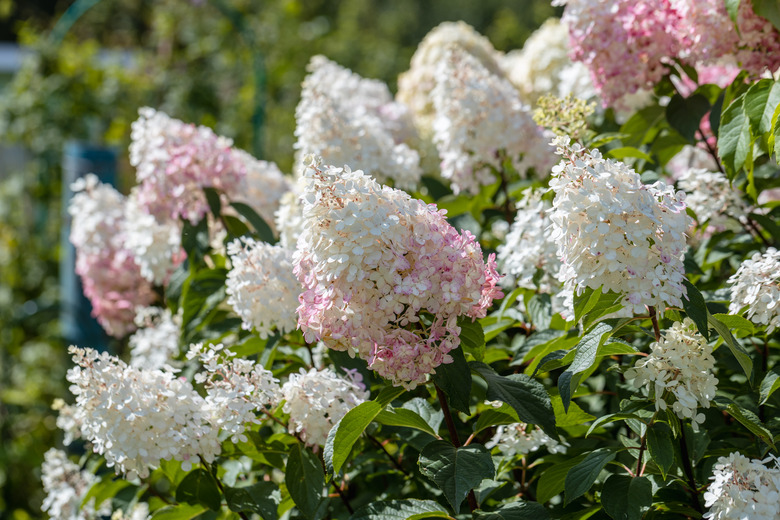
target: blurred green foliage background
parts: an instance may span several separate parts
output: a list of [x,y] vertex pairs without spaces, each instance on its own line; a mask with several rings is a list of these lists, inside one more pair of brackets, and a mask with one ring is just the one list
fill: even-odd
[[[125,158],[131,125],[140,106],[153,106],[179,119],[210,126],[261,158],[276,161],[285,172],[291,170],[295,107],[310,56],[320,53],[366,77],[382,79],[395,91],[397,75],[407,69],[415,48],[428,31],[445,20],[464,20],[488,37],[499,50],[519,48],[530,33],[555,12],[548,2],[536,0],[341,0],[281,0],[262,2],[254,0],[101,0],[81,14],[65,1],[0,0],[0,38],[16,39],[27,51],[23,66],[14,76],[0,79],[0,145],[20,145],[29,158],[23,166],[12,167],[0,156],[0,517],[19,519],[42,516],[39,470],[45,450],[60,443],[50,402],[67,394],[64,374],[69,364],[58,326],[58,244],[61,225],[61,159],[64,142],[74,139],[116,147],[123,162],[120,188],[133,184],[133,174]],[[66,33],[55,39],[50,34],[58,19]]]

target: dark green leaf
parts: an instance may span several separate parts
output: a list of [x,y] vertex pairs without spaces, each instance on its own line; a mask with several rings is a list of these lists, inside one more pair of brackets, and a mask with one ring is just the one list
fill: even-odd
[[232,488],[225,486],[224,491],[227,504],[230,510],[236,512],[252,512],[258,514],[265,520],[274,520],[278,519],[277,510],[278,505],[272,497],[272,493],[278,489],[276,485],[271,482],[261,481],[249,486]]
[[414,411],[402,408],[381,411],[376,417],[375,421],[381,424],[392,426],[406,427],[421,430],[435,437],[438,435],[425,420]]
[[625,475],[612,475],[605,482],[602,491],[601,500],[603,508],[608,515],[615,520],[640,520],[644,512],[652,503],[652,483],[645,477],[632,477]]
[[474,512],[474,520],[548,520],[552,518],[546,508],[541,503],[518,500],[502,506],[495,511],[489,512],[478,510]]
[[428,444],[420,453],[419,464],[421,473],[431,479],[442,491],[455,512],[459,513],[461,504],[466,497],[469,491],[479,485],[483,479],[489,479],[495,477],[495,469],[492,458],[485,447],[477,444],[456,448],[450,443],[446,441],[435,441]]
[[569,470],[584,459],[586,455],[579,455],[572,458],[567,458],[556,463],[544,470],[539,480],[536,498],[541,503],[545,503],[565,490],[565,478]]
[[696,325],[700,333],[705,339],[709,341],[709,337],[708,312],[705,301],[698,289],[686,279],[684,283],[687,293],[687,297],[682,297],[683,308],[688,317],[692,319]]
[[780,386],[780,367],[776,366],[769,371],[767,373],[761,383],[760,388],[760,404],[763,405],[768,399]]
[[353,446],[365,429],[385,407],[374,401],[367,401],[350,410],[329,432],[323,453],[326,466],[329,473],[334,475],[338,474],[349,455]]
[[223,215],[222,220],[226,229],[230,236],[230,238],[235,238],[249,235],[251,234],[248,226],[242,221],[238,218],[231,215]]
[[751,0],[753,9],[756,14],[768,20],[774,26],[776,30],[780,31],[780,4],[775,0]]
[[213,476],[205,469],[199,468],[192,471],[181,481],[176,490],[176,501],[203,505],[215,511],[220,510],[221,498],[221,493]]
[[182,232],[181,239],[182,247],[187,254],[188,260],[196,265],[201,265],[204,257],[210,249],[208,226],[207,218],[204,217],[197,225],[193,225],[186,219],[182,221]]
[[81,503],[82,507],[94,499],[93,507],[97,510],[102,503],[106,500],[114,497],[121,490],[131,485],[131,483],[120,478],[114,479],[112,475],[106,475],[97,482],[92,485],[86,495],[82,498]]
[[213,215],[218,219],[221,217],[221,201],[219,193],[215,188],[211,187],[205,187],[203,189],[209,207]]
[[407,499],[405,500],[390,500],[373,502],[357,510],[350,518],[350,520],[398,520],[421,519],[434,517],[443,518],[452,518],[443,510],[444,508],[435,502],[430,500]]
[[591,367],[595,361],[598,350],[601,345],[606,339],[612,331],[612,327],[608,323],[600,322],[595,325],[589,332],[584,335],[582,339],[575,348],[576,352],[573,362],[567,370],[559,377],[558,382],[559,392],[563,402],[564,410],[567,410],[573,393],[577,386],[570,384],[574,375],[578,374],[585,371]]
[[435,408],[426,400],[420,397],[416,397],[406,402],[402,405],[402,408],[413,411],[423,418],[426,422],[434,431],[438,431],[444,419],[444,415],[442,411]]
[[512,414],[503,412],[497,409],[489,408],[481,413],[474,427],[474,433],[478,433],[487,428],[493,426],[511,424],[518,422],[515,410],[505,404],[507,411],[512,410]]
[[318,458],[308,449],[299,443],[295,443],[291,448],[286,470],[285,481],[288,491],[296,506],[304,516],[310,519],[314,519],[319,505],[322,499],[322,492],[325,482],[323,469]]
[[587,454],[583,460],[571,468],[566,475],[565,482],[565,505],[587,492],[595,482],[601,472],[610,461],[614,460],[616,455],[614,451],[608,448],[601,448]]
[[666,117],[671,127],[676,130],[692,144],[696,141],[696,133],[699,129],[699,125],[701,120],[710,109],[710,104],[706,97],[700,94],[695,94],[687,98],[684,98],[678,94],[674,94],[666,108]]
[[771,432],[766,427],[756,414],[740,406],[734,402],[724,397],[718,396],[715,401],[721,409],[726,411],[730,415],[744,426],[752,433],[758,437],[773,449],[775,449],[774,440]]
[[453,359],[452,363],[439,365],[436,369],[435,373],[432,378],[435,384],[446,394],[450,406],[464,413],[469,414],[471,387],[471,373],[461,347],[448,352]]
[[780,237],[780,225],[777,224],[774,219],[765,215],[755,213],[751,213],[749,216],[750,219],[758,223],[763,229],[769,233],[770,237]]
[[551,298],[549,294],[544,293],[534,295],[529,301],[527,306],[529,318],[534,326],[537,330],[544,330],[549,328],[552,315],[552,309]]
[[167,506],[156,511],[152,516],[152,520],[190,520],[202,514],[207,508],[201,505],[179,504],[175,505]]
[[520,420],[527,423],[539,425],[547,434],[554,438],[558,438],[555,426],[555,418],[549,395],[543,385],[527,376],[522,374],[515,374],[508,376],[500,376],[490,367],[482,363],[473,362],[469,365],[487,382],[487,399],[501,401],[510,405],[517,413]]
[[182,321],[185,325],[185,330],[195,330],[205,316],[219,305],[225,299],[225,282],[228,270],[221,268],[215,269],[204,269],[198,272],[185,284],[182,294],[182,302],[183,312]]
[[739,363],[749,380],[750,380],[752,371],[752,361],[749,355],[741,344],[739,344],[725,324],[713,316],[708,313],[708,319],[709,323],[718,333],[723,339],[728,347]]
[[255,230],[258,236],[261,240],[270,244],[274,244],[276,240],[271,229],[262,217],[249,205],[239,202],[232,202],[231,205],[242,217],[246,219]]
[[655,422],[647,431],[646,438],[647,446],[650,456],[659,468],[664,479],[670,470],[674,463],[674,446],[672,440],[671,430],[667,424],[663,422]]
[[479,322],[470,318],[463,316],[458,318],[458,325],[461,330],[460,334],[461,346],[464,350],[474,356],[479,361],[483,360],[485,348],[485,338],[482,326]]

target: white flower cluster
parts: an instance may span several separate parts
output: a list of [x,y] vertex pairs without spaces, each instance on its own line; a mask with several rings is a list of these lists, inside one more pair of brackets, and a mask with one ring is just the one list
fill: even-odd
[[[764,460],[750,459],[734,451],[726,457],[720,457],[713,470],[712,482],[704,494],[705,506],[710,509],[702,517],[707,520],[775,520],[780,517],[780,465],[777,458],[771,456]],[[774,467],[767,466],[769,462],[774,462]]]
[[297,322],[298,297],[303,290],[293,272],[292,250],[279,246],[256,241],[250,238],[241,238],[228,243],[227,250],[232,265],[226,280],[228,298],[227,302],[241,318],[243,329],[250,330],[254,327],[261,338],[266,338],[274,329],[283,333],[295,330]]
[[151,516],[149,512],[149,507],[148,503],[142,502],[137,502],[128,513],[120,509],[115,511],[111,516],[111,520],[150,520]]
[[205,347],[201,344],[193,344],[187,355],[188,359],[198,358],[206,371],[195,374],[195,380],[199,383],[204,383],[207,393],[202,409],[210,424],[215,428],[228,434],[233,442],[246,441],[244,433],[247,424],[257,424],[261,422],[256,415],[256,411],[265,411],[274,405],[278,399],[279,388],[278,381],[271,372],[251,360],[235,358],[235,354],[220,344]]
[[728,179],[723,173],[709,171],[705,169],[692,168],[683,171],[678,181],[678,186],[687,193],[686,204],[696,215],[699,227],[706,225],[711,229],[716,231],[729,230],[737,231],[741,227],[737,219],[746,212],[747,207],[740,196],[739,191],[732,187]]
[[502,455],[506,457],[512,457],[519,454],[524,455],[534,452],[544,447],[551,454],[566,452],[567,446],[550,437],[539,428],[522,423],[515,423],[508,425],[501,425],[497,427],[496,432],[490,441],[484,445],[489,449],[498,447]]
[[179,341],[181,333],[181,317],[173,316],[170,310],[157,307],[144,307],[138,309],[135,320],[138,330],[129,338],[130,358],[130,365],[136,367],[150,370],[161,369],[166,365],[172,365],[174,359],[179,351]]
[[410,188],[416,185],[422,173],[419,154],[394,136],[393,130],[398,127],[398,118],[404,117],[401,107],[393,102],[389,89],[381,81],[365,79],[321,56],[314,56],[308,66],[309,74],[303,82],[301,100],[296,110],[296,149],[300,157],[315,154],[321,156],[328,164],[343,165],[347,164],[363,169],[382,182],[392,179],[397,186]]
[[492,170],[502,170],[504,158],[511,160],[515,169],[523,176],[532,168],[541,176],[545,176],[554,162],[554,156],[547,142],[549,138],[535,122],[528,107],[523,105],[515,88],[504,78],[491,72],[473,56],[458,46],[446,48],[434,74],[435,87],[430,91],[434,109],[433,139],[441,159],[441,176],[450,180],[455,194],[464,191],[476,194],[481,186],[491,184],[497,180]]
[[436,84],[435,77],[437,65],[443,61],[445,52],[450,46],[455,46],[467,52],[483,65],[489,72],[501,75],[501,70],[498,62],[499,54],[493,47],[490,41],[465,22],[444,22],[430,31],[418,46],[411,60],[410,70],[400,75],[398,79],[398,90],[397,99],[409,108],[414,118],[415,125],[424,139],[430,139],[433,129],[434,108],[431,93]]
[[645,186],[635,171],[622,162],[604,159],[598,150],[589,151],[566,137],[556,137],[554,143],[563,159],[554,169],[550,187],[556,193],[551,214],[552,226],[551,238],[558,244],[558,255],[564,265],[559,276],[564,285],[580,293],[587,287],[624,294],[623,305],[637,313],[645,312],[645,305],[663,309],[668,305],[683,307],[681,298],[685,296],[683,256],[687,247],[685,233],[692,223],[685,211],[684,194],[661,182]]
[[51,447],[44,455],[44,461],[41,468],[41,478],[45,495],[41,508],[53,520],[94,520],[111,513],[110,506],[110,501],[104,502],[96,512],[94,506],[94,498],[82,507],[82,502],[87,492],[97,479],[94,474],[87,471],[82,471],[78,465],[69,460],[65,452]]
[[660,341],[651,344],[651,351],[649,355],[636,363],[635,367],[626,371],[625,376],[628,380],[633,379],[633,385],[637,388],[651,387],[654,392],[656,410],[664,410],[668,407],[664,395],[668,390],[674,397],[672,408],[680,419],[690,418],[695,432],[705,419],[704,413],[696,413],[699,405],[708,409],[716,394],[718,380],[714,373],[715,360],[712,354],[712,348],[698,331],[696,325],[689,317],[682,322],[675,322],[672,327],[664,332]]
[[739,314],[743,308],[747,306],[748,318],[756,324],[768,325],[767,332],[771,334],[780,324],[780,251],[772,247],[768,249],[764,254],[756,253],[750,259],[743,262],[735,274],[727,280],[731,286],[731,302],[729,308],[730,314]]
[[281,389],[281,397],[285,400],[283,411],[290,415],[290,430],[297,432],[306,444],[313,447],[324,446],[330,429],[351,409],[368,399],[370,393],[365,389],[359,372],[350,372],[344,378],[329,369],[321,370],[312,369],[307,372],[302,369],[299,374],[291,374]]
[[519,91],[523,102],[532,105],[543,95],[552,94],[562,98],[570,94],[582,99],[590,99],[597,95],[591,81],[588,69],[581,63],[572,61],[569,57],[569,34],[566,25],[558,19],[550,18],[527,39],[521,49],[512,51],[501,57],[499,63],[507,78]]
[[[537,189],[526,189],[523,194],[523,198],[517,204],[517,214],[504,243],[497,248],[497,262],[504,272],[515,277],[517,286],[530,289],[538,289],[543,293],[556,293],[560,284],[557,280],[561,265],[557,255],[557,245],[550,237],[548,229],[551,223],[548,213],[552,206],[550,202],[541,200],[545,190]],[[543,273],[537,284],[534,280],[539,269]]]
[[75,397],[74,418],[80,425],[82,437],[92,443],[94,451],[104,456],[108,467],[116,467],[117,473],[147,477],[150,467],[156,467],[161,459],[182,461],[184,470],[188,472],[193,461],[197,462],[199,455],[211,463],[220,451],[218,431],[208,423],[204,414],[205,401],[186,380],[177,377],[170,367],[164,370],[143,370],[129,366],[105,353],[98,354],[95,350],[70,347],[69,351],[77,365],[68,371],[67,380],[73,384],[69,387]]

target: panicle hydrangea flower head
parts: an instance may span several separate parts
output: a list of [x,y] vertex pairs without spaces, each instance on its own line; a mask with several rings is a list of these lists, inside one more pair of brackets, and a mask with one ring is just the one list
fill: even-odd
[[[773,520],[780,517],[780,465],[777,458],[771,456],[764,460],[750,459],[734,451],[726,457],[720,456],[713,469],[712,482],[703,496],[708,511],[702,517],[707,520]],[[767,464],[774,462],[773,468]]]
[[198,358],[203,365],[205,371],[196,374],[195,378],[198,383],[204,383],[207,392],[202,409],[209,422],[214,428],[227,433],[234,443],[248,441],[244,433],[247,425],[261,423],[255,414],[259,411],[265,411],[278,401],[279,389],[278,381],[269,370],[251,360],[235,357],[235,353],[227,349],[221,344],[205,346],[201,344],[192,344],[187,355],[188,359]]
[[312,368],[307,372],[302,368],[298,374],[291,374],[281,388],[281,397],[284,401],[283,411],[290,415],[289,427],[296,432],[307,445],[316,448],[325,445],[329,431],[348,411],[369,398],[369,393],[363,384],[360,374],[356,372],[350,372],[345,376],[340,376],[330,369],[320,370]]
[[739,219],[748,209],[737,190],[731,187],[728,179],[723,173],[691,168],[684,171],[678,181],[678,186],[687,193],[686,198],[686,205],[696,214],[698,227],[707,224],[709,228],[716,231],[740,229]]
[[729,310],[730,314],[738,314],[743,308],[747,306],[748,317],[753,323],[767,325],[767,331],[770,335],[776,328],[780,327],[780,251],[772,247],[763,254],[755,253],[750,259],[743,262],[737,271],[728,281],[731,286],[731,299]]
[[587,288],[624,294],[623,305],[637,313],[645,312],[645,306],[654,306],[662,310],[668,305],[683,307],[681,298],[685,296],[683,256],[687,247],[685,233],[692,223],[685,211],[684,194],[661,182],[645,186],[635,171],[622,162],[604,159],[598,150],[588,150],[564,137],[557,137],[554,141],[563,160],[554,167],[550,187],[556,193],[550,217],[553,223],[551,239],[558,244],[558,255],[564,265],[558,277],[566,286],[580,293]]
[[496,180],[493,170],[502,170],[504,157],[511,160],[515,169],[523,176],[531,167],[544,176],[554,163],[554,156],[548,144],[549,137],[533,120],[530,110],[522,104],[516,90],[506,79],[493,73],[462,48],[453,45],[444,51],[442,61],[437,65],[434,76],[435,87],[430,91],[434,109],[433,139],[441,159],[441,175],[450,180],[455,194],[464,191],[476,194],[481,186],[491,184]]
[[349,164],[365,170],[382,182],[391,179],[400,187],[415,187],[422,173],[419,154],[403,142],[396,142],[392,126],[398,126],[385,115],[398,113],[395,109],[383,110],[383,106],[394,105],[389,89],[381,81],[365,79],[321,56],[314,56],[307,69],[311,72],[303,82],[302,98],[296,110],[296,148],[300,158],[313,153],[322,157],[327,163],[340,165]]
[[416,126],[423,139],[430,139],[433,129],[434,108],[431,93],[436,84],[435,78],[437,65],[443,61],[447,47],[456,46],[471,55],[493,74],[502,75],[501,68],[498,63],[499,55],[489,40],[477,32],[474,28],[462,21],[456,22],[444,22],[430,31],[420,43],[411,60],[410,70],[399,75],[397,99],[410,109]]
[[516,423],[508,425],[501,425],[497,427],[496,432],[490,441],[484,444],[489,450],[497,446],[504,457],[510,458],[516,455],[525,455],[536,451],[544,447],[550,454],[565,453],[567,446],[550,437],[540,429],[534,426],[530,426],[524,423]]
[[696,325],[689,317],[682,322],[675,322],[670,330],[665,331],[660,341],[651,344],[651,353],[636,363],[635,367],[626,371],[625,379],[634,379],[633,385],[638,389],[651,385],[654,392],[656,410],[666,410],[665,392],[669,391],[674,397],[673,410],[680,419],[691,418],[692,426],[697,432],[699,424],[704,422],[704,414],[696,413],[699,405],[707,409],[714,398],[718,381],[714,374],[715,361],[712,353],[712,348],[698,331]]
[[[552,206],[551,202],[542,200],[545,189],[528,189],[523,192],[523,197],[517,204],[517,214],[504,243],[497,248],[497,262],[504,272],[515,277],[517,288],[538,289],[542,292],[551,293],[557,292],[559,284],[557,280],[561,265],[557,255],[557,245],[549,236],[549,227],[551,223],[549,212]],[[538,282],[534,281],[538,270],[544,272]]]
[[130,351],[130,365],[135,367],[149,370],[162,369],[167,365],[175,365],[174,359],[179,352],[179,339],[181,335],[181,316],[173,316],[170,310],[157,307],[144,307],[137,310],[135,322],[138,329],[128,340]]
[[[320,339],[330,348],[347,351],[366,360],[371,368],[395,384],[411,388],[425,381],[439,364],[452,361],[448,352],[459,345],[457,317],[463,315],[473,318],[484,317],[493,300],[504,295],[495,285],[499,279],[492,254],[484,263],[481,248],[473,236],[465,230],[462,235],[447,223],[443,212],[398,190],[380,185],[362,172],[323,166],[313,159],[304,172],[308,185],[305,193],[303,217],[305,224],[294,258],[294,270],[304,289],[300,297],[299,324],[309,342]],[[424,312],[428,322],[419,318]]]
[[149,475],[149,469],[158,466],[161,460],[180,460],[186,472],[200,455],[210,463],[221,450],[217,430],[209,424],[204,413],[206,402],[185,379],[177,377],[170,367],[160,370],[144,370],[129,366],[117,358],[89,349],[69,347],[76,366],[68,370],[67,379],[71,384],[70,391],[76,397],[74,417],[81,425],[81,436],[92,444],[93,451],[104,456],[108,467],[115,467],[117,473],[144,478]]
[[125,246],[126,232],[124,214],[125,198],[111,186],[100,183],[97,177],[91,174],[74,182],[72,186],[74,193],[69,205],[68,211],[72,218],[70,240],[76,250],[76,272],[81,278],[84,293],[92,305],[92,313],[109,335],[120,337],[134,330],[135,307],[148,306],[156,297],[149,282],[142,277],[141,271],[132,254]]
[[147,280],[158,285],[165,284],[173,270],[185,259],[186,255],[181,245],[181,227],[179,221],[164,217],[160,219],[151,214],[138,202],[138,192],[136,187],[127,199],[124,212],[125,222],[125,247],[132,252],[133,257],[140,268],[142,276]]
[[82,471],[80,466],[69,460],[65,452],[51,447],[44,455],[44,461],[41,468],[41,478],[43,489],[46,494],[41,508],[52,520],[96,520],[110,513],[110,501],[104,502],[96,512],[94,506],[94,497],[82,507],[83,500],[90,488],[98,480],[95,475],[87,471]]
[[227,250],[232,266],[227,276],[227,284],[228,303],[241,318],[243,329],[250,330],[254,327],[261,338],[266,338],[274,328],[282,333],[294,330],[297,325],[297,316],[298,298],[302,288],[293,272],[292,251],[281,246],[258,242],[250,238],[243,237],[228,244]]
[[558,19],[550,18],[524,42],[522,49],[512,51],[499,58],[499,63],[507,78],[518,90],[524,103],[534,105],[539,98],[545,95],[553,95],[561,97],[571,94],[582,99],[589,99],[595,96],[595,90],[591,82],[587,69],[569,59],[569,35],[567,26]]
[[183,123],[149,107],[139,109],[139,118],[131,126],[130,163],[136,167],[136,177],[138,184],[138,201],[148,212],[162,220],[166,217],[175,220],[183,218],[196,225],[210,209],[203,192],[203,187],[214,187],[230,196],[242,192],[246,175],[246,164],[242,156],[235,154],[232,148],[232,140],[218,136],[210,128]]

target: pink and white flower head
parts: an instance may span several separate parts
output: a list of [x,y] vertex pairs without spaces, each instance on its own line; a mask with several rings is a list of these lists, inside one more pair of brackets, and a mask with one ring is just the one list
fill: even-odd
[[463,191],[476,194],[482,186],[496,182],[495,170],[502,170],[504,158],[511,160],[516,171],[525,176],[528,169],[534,168],[538,174],[545,175],[556,160],[548,144],[549,136],[535,123],[528,107],[522,104],[517,90],[504,78],[491,72],[469,53],[457,46],[451,46],[444,51],[442,60],[436,67],[434,77],[435,86],[431,92],[434,107],[433,138],[441,160],[442,177],[450,180],[455,194]]
[[140,306],[145,307],[157,299],[149,282],[142,275],[141,270],[132,253],[126,246],[125,198],[111,186],[100,183],[97,177],[91,174],[76,181],[72,186],[74,193],[68,209],[72,219],[70,240],[76,250],[76,272],[81,278],[84,293],[92,305],[92,314],[110,336],[120,337],[134,330],[135,309]]
[[241,155],[234,153],[231,140],[217,135],[209,128],[185,123],[153,109],[146,107],[139,110],[139,119],[132,123],[130,153],[130,162],[136,169],[136,178],[139,185],[137,197],[139,202],[151,214],[161,220],[168,218],[175,220],[182,218],[196,224],[210,211],[202,188],[211,187],[224,192],[229,198],[243,191],[247,166]]
[[771,455],[764,460],[750,459],[734,451],[726,457],[719,457],[713,469],[712,482],[703,496],[708,511],[702,517],[708,520],[730,520],[734,519],[771,520],[780,517],[780,464],[777,458]]
[[780,251],[773,247],[768,249],[764,254],[756,253],[749,259],[743,262],[735,274],[727,280],[731,287],[731,301],[728,313],[737,314],[747,306],[747,315],[750,320],[757,324],[767,325],[767,332],[771,334],[776,328],[780,327]]
[[292,250],[283,247],[255,241],[249,237],[235,240],[228,244],[227,251],[232,265],[226,280],[228,298],[227,302],[242,319],[242,327],[248,331],[254,327],[261,338],[267,337],[274,329],[282,333],[294,330],[297,325],[297,316],[298,298],[301,292],[301,285],[293,273],[292,258]]
[[484,317],[493,300],[504,296],[496,286],[498,279],[493,254],[485,264],[480,246],[470,232],[459,233],[447,223],[444,212],[411,197],[405,192],[382,186],[361,171],[322,166],[318,160],[311,158],[305,165],[304,176],[308,182],[303,199],[304,226],[293,261],[295,273],[303,286],[298,313],[298,323],[309,342],[321,340],[331,349],[348,351],[366,360],[371,368],[395,384],[411,388],[424,382],[439,364],[452,362],[448,352],[459,345],[457,316]]
[[662,309],[668,305],[683,307],[681,298],[685,296],[683,256],[687,248],[685,233],[693,221],[685,212],[684,194],[661,182],[650,185],[643,184],[638,174],[622,162],[604,159],[598,150],[588,150],[566,137],[558,137],[553,141],[563,159],[554,169],[550,187],[556,194],[550,216],[552,223],[552,239],[558,244],[558,255],[563,264],[559,277],[563,284],[579,293],[588,288],[624,294],[622,304],[636,313],[646,312],[646,305]]
[[303,82],[302,97],[296,109],[296,149],[300,158],[314,153],[330,164],[351,164],[368,172],[380,181],[392,180],[399,187],[415,187],[422,173],[419,154],[405,143],[396,141],[395,133],[402,133],[404,114],[394,102],[387,86],[378,80],[365,79],[322,56],[314,56],[309,64],[308,69],[310,73]]
[[290,374],[288,381],[281,386],[280,399],[284,400],[283,412],[290,414],[290,429],[298,434],[306,444],[315,448],[325,445],[329,431],[348,411],[369,398],[369,393],[362,382],[360,374],[355,371],[342,376],[329,369],[319,370],[312,368],[307,372],[301,368],[299,373]]

